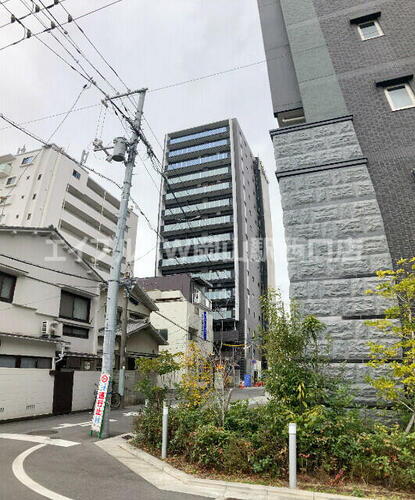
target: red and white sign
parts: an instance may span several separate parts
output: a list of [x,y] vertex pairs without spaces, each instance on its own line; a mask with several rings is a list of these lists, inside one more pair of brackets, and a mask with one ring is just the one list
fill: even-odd
[[109,385],[110,378],[110,374],[105,373],[101,375],[98,388],[93,417],[91,430],[100,433],[101,429],[107,396]]

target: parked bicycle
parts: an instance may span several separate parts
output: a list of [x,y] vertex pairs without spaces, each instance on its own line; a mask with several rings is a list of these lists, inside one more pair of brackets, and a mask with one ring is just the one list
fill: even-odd
[[[119,409],[121,405],[121,396],[118,392],[112,391],[114,392],[109,393],[111,400],[110,398],[111,409]],[[98,384],[95,384],[94,397],[95,401],[98,391]]]

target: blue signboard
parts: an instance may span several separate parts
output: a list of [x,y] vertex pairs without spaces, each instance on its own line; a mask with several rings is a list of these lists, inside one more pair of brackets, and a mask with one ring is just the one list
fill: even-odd
[[207,313],[205,310],[203,313],[202,311],[201,324],[202,336],[203,340],[207,340]]

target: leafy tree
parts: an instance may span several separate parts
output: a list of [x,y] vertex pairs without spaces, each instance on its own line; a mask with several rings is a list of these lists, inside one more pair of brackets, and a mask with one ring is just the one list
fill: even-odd
[[190,342],[181,359],[182,376],[179,384],[180,394],[184,403],[190,407],[197,407],[205,404],[210,398],[214,390],[213,383],[213,371],[212,360],[208,354],[204,353],[198,344],[194,342]]
[[[136,368],[141,378],[137,384],[137,389],[143,393],[150,403],[160,406],[165,397],[170,385],[170,378],[171,374],[179,370],[181,365],[175,359],[178,354],[172,354],[166,351],[162,351],[157,357],[151,358],[137,358],[136,363]],[[161,381],[161,385],[156,384]]]
[[[294,411],[298,410],[302,411],[311,406],[319,404],[326,404],[333,394],[335,382],[326,369],[327,357],[321,355],[318,341],[326,326],[313,316],[302,317],[297,304],[293,301],[288,309],[284,304],[279,291],[271,290],[261,298],[261,306],[267,326],[262,331],[264,351],[268,365],[265,381],[267,390],[271,396]],[[334,398],[330,403],[334,404]]]
[[391,301],[392,305],[385,310],[385,319],[366,321],[368,325],[373,326],[382,332],[390,335],[391,341],[387,345],[374,342],[369,343],[371,354],[371,361],[367,364],[378,371],[378,375],[368,379],[380,396],[390,401],[410,415],[406,431],[410,431],[415,422],[415,258],[397,260],[397,270],[381,270],[376,273],[380,282],[373,291],[368,289],[367,293],[375,294]]

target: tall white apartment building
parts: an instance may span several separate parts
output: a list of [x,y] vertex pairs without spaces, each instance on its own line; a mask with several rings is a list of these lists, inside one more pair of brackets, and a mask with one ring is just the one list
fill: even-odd
[[[33,151],[0,156],[0,225],[39,228],[54,226],[70,244],[81,253],[83,259],[96,269],[104,278],[108,278],[110,269],[113,241],[115,234],[119,208],[119,200],[94,181],[83,167],[63,155],[57,146],[53,145]],[[138,216],[131,211],[129,215],[126,235],[124,265],[127,261],[133,265],[137,230]]]

